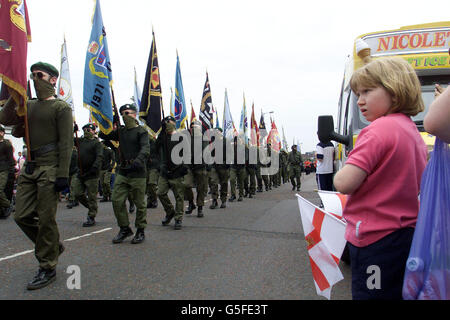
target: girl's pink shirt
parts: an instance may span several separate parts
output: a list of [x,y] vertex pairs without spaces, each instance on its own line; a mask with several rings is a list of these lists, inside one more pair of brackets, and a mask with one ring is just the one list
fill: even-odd
[[347,222],[345,237],[352,244],[359,247],[368,246],[389,234],[401,228],[410,227],[415,227],[419,208],[418,198],[422,174],[425,168],[427,160],[427,148],[414,123],[408,116],[400,113],[394,113],[377,119],[361,131],[346,163],[354,165],[365,171],[368,175],[366,179],[356,191],[349,196],[343,215]]

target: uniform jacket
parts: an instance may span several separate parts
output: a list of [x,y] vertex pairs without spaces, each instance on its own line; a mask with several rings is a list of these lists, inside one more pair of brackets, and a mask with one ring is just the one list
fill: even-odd
[[8,171],[14,168],[15,164],[15,160],[13,154],[13,147],[10,141],[6,139],[4,139],[4,140],[0,142],[0,172],[4,171]]
[[108,135],[101,133],[99,135],[102,139],[109,140],[119,141],[119,168],[118,173],[129,178],[146,178],[146,173],[147,161],[150,154],[149,137],[147,131],[140,126],[137,126],[132,128],[128,128],[122,126],[118,129],[114,130]]
[[[33,159],[37,165],[56,165],[56,177],[68,177],[73,144],[73,124],[72,109],[67,103],[60,99],[43,100],[32,99],[28,101],[27,108],[30,144],[30,149],[33,153],[45,146],[52,144],[56,146],[52,150],[39,155]],[[19,117],[16,112],[16,105],[13,99],[10,97],[0,112],[0,123],[9,126],[14,126],[12,130],[12,135],[16,137],[25,137],[24,117]]]

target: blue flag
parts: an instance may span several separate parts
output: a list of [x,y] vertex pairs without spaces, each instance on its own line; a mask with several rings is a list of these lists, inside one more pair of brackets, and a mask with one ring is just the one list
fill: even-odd
[[246,106],[245,99],[245,95],[244,93],[243,99],[244,99],[242,111],[241,110],[240,129],[239,134],[245,142],[245,145],[249,144],[248,143],[248,123]]
[[99,127],[102,132],[106,134],[112,131],[113,123],[113,114],[110,87],[112,83],[112,73],[108,49],[105,29],[103,24],[99,0],[97,0],[93,20],[92,30],[86,55],[84,76],[83,99],[83,103],[90,111],[91,116],[93,120]]
[[177,54],[177,60],[175,80],[174,108],[174,115],[176,122],[176,128],[184,129],[186,126],[187,115],[186,106],[183,87],[180,66],[180,62]]

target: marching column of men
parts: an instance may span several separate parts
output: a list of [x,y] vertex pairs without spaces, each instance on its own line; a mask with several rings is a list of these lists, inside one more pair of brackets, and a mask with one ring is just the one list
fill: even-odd
[[[247,147],[241,138],[235,136],[232,142],[226,140],[221,129],[212,129],[209,139],[205,139],[200,121],[192,121],[190,133],[177,131],[175,117],[169,116],[162,120],[161,133],[156,138],[148,134],[136,119],[138,109],[132,104],[124,104],[119,111],[125,125],[114,124],[114,128],[109,134],[99,133],[102,142],[95,136],[96,127],[90,123],[83,126],[83,137],[73,138],[74,124],[70,106],[55,97],[55,86],[59,73],[52,65],[40,62],[31,66],[32,76],[38,98],[29,100],[27,108],[31,156],[26,162],[19,175],[14,220],[35,245],[35,255],[39,263],[39,270],[26,289],[30,290],[42,288],[55,280],[58,257],[65,249],[59,238],[59,233],[55,218],[56,214],[58,194],[70,187],[68,209],[72,208],[80,203],[88,209],[87,218],[82,227],[94,227],[98,210],[97,197],[100,182],[102,198],[100,202],[111,201],[119,232],[111,241],[116,244],[122,242],[128,237],[134,235],[130,243],[137,244],[145,241],[145,233],[147,208],[156,208],[159,199],[166,213],[161,225],[166,226],[174,219],[174,230],[182,229],[183,213],[190,214],[197,208],[197,216],[201,218],[209,185],[212,201],[210,209],[218,208],[221,199],[220,208],[226,208],[226,202],[236,200],[236,186],[238,190],[238,201],[243,201],[245,197],[252,198],[258,192],[268,191],[291,179],[294,189],[300,190],[301,157],[294,145],[291,154],[281,150],[278,170],[269,174],[267,170],[272,162],[261,159],[261,154],[272,152],[269,144],[266,151],[261,147]],[[5,130],[0,125],[0,218],[7,218],[12,211],[11,200],[15,161],[11,143],[3,138]],[[15,102],[11,97],[0,111],[0,123],[13,127],[12,134],[17,137],[24,137],[24,118],[17,116]],[[135,234],[131,228],[126,203],[127,199],[136,206]],[[175,207],[168,196],[169,189],[174,193]],[[230,184],[231,196],[228,200],[228,184]],[[189,203],[185,213],[184,208],[185,199]],[[180,137],[183,141],[183,147],[179,148]],[[208,151],[211,159],[204,159]],[[193,187],[197,191],[194,198]]]

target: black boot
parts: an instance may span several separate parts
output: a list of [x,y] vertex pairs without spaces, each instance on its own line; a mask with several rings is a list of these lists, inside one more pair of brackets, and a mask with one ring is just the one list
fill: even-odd
[[197,217],[201,218],[201,217],[205,216],[204,215],[202,211],[203,206],[202,208],[202,206],[198,206]]
[[143,228],[138,228],[134,237],[131,241],[132,244],[137,244],[143,242],[145,239],[145,233]]
[[243,197],[241,196],[240,195],[237,201],[243,201]]
[[117,234],[115,238],[113,238],[112,242],[116,244],[116,243],[120,243],[123,242],[124,239],[134,234],[130,227],[126,226],[128,227],[121,227],[119,233]]
[[162,219],[162,224],[163,226],[167,226],[170,222],[172,220],[173,216],[167,216],[167,214],[163,220]]
[[72,208],[79,205],[79,202],[75,200],[71,201],[70,200],[66,207],[69,209],[73,209]]
[[151,201],[150,199],[147,199],[147,208],[157,208],[158,205],[158,201],[156,200]]
[[237,196],[233,195],[229,198],[229,202],[234,202],[232,201],[236,200],[236,197]]
[[296,187],[295,184],[293,184],[292,191],[294,191]]
[[9,217],[12,211],[12,204],[10,207],[6,208],[7,207],[0,208],[0,219],[5,219]]
[[176,230],[180,230],[182,227],[182,221],[180,220],[176,220],[174,225],[174,229]]
[[83,223],[83,227],[90,227],[95,225],[96,224],[95,220],[96,219],[89,216],[87,216],[87,220]]
[[104,195],[103,198],[98,202],[108,202],[109,201],[109,197]]
[[257,191],[259,193],[263,192],[262,187],[260,188],[258,188]]
[[223,201],[221,204],[220,208],[226,208],[226,201]]
[[56,279],[56,270],[54,269],[47,269],[39,268],[38,272],[37,273],[34,277],[32,281],[28,283],[27,288],[29,290],[33,290],[42,288],[55,281]]
[[213,199],[213,201],[210,207],[210,209],[214,209],[217,208],[218,204],[218,203],[217,199]]
[[186,209],[185,214],[191,214],[194,209],[196,209],[196,207],[194,203],[193,202],[189,202],[189,204],[187,210]]
[[133,214],[134,213],[136,208],[134,203],[130,203],[129,212],[131,214]]

